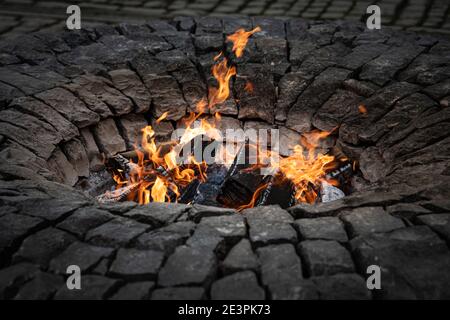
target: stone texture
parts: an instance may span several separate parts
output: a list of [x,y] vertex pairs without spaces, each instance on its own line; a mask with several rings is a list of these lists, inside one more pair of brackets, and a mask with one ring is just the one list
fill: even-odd
[[83,277],[82,286],[80,290],[69,290],[65,283],[56,293],[53,299],[60,300],[99,300],[104,299],[120,284],[119,280],[111,279],[105,277],[94,275],[87,275]]
[[433,232],[426,225],[395,230],[389,233],[371,234],[355,238],[351,244],[359,268],[364,271],[369,265],[376,264],[381,266],[381,276],[383,283],[381,290],[374,292],[376,296],[383,299],[436,299],[448,297],[447,289],[450,280],[448,274],[441,271],[447,269],[450,264],[450,257],[447,245]]
[[132,240],[147,230],[148,226],[144,224],[130,220],[121,218],[116,218],[105,223],[87,232],[86,236],[86,240],[94,244],[104,246],[109,246],[113,247],[126,245]]
[[144,281],[146,282],[142,282],[130,283],[125,285],[119,289],[117,293],[110,297],[111,300],[148,300],[150,297],[150,292],[155,286],[154,282],[148,281]]
[[272,299],[282,299],[291,294],[291,290],[295,290],[295,287],[303,280],[301,262],[295,251],[293,244],[282,244],[280,245],[273,245],[257,249],[257,252],[261,266],[262,283],[269,288]]
[[312,280],[316,285],[320,299],[325,300],[340,300],[344,299],[353,300],[366,300],[370,299],[370,294],[362,277],[356,274],[338,274],[330,276],[316,277],[312,278]]
[[250,271],[244,271],[242,272],[234,273],[234,274],[223,278],[213,283],[211,289],[211,296],[212,300],[264,300],[265,294],[263,289],[258,285],[256,277],[254,273]]
[[301,219],[295,221],[295,226],[298,228],[300,236],[304,239],[309,240],[323,239],[324,240],[335,240],[341,242],[345,242],[348,240],[347,235],[345,231],[343,223],[336,217],[321,217],[317,218]]
[[141,130],[147,126],[148,126],[148,123],[143,115],[130,114],[120,118],[119,125],[128,149],[133,149],[137,146],[141,145],[142,134]]
[[239,215],[230,215],[228,216],[206,217],[200,221],[200,225],[208,226],[216,230],[220,236],[224,237],[224,238],[232,240],[241,238],[246,235],[246,228],[243,217]]
[[100,149],[107,154],[113,155],[117,153],[126,151],[126,146],[124,141],[120,135],[117,127],[113,119],[111,117],[110,119],[104,120],[100,122],[95,126],[94,130],[95,136],[99,144]]
[[243,239],[233,247],[230,251],[221,265],[222,269],[224,273],[231,273],[236,271],[247,270],[255,270],[259,268],[259,263],[256,255],[252,250],[250,242],[246,239]]
[[205,289],[198,287],[174,287],[170,288],[163,288],[154,290],[151,297],[152,300],[200,300],[204,298],[205,294]]
[[58,228],[65,230],[76,235],[81,238],[90,230],[99,226],[113,219],[115,217],[106,211],[93,208],[81,208],[76,211],[69,217],[57,225]]
[[353,262],[349,252],[341,245],[337,241],[321,240],[308,240],[300,243],[299,246],[300,253],[306,267],[306,272],[311,276],[331,275],[339,273],[347,273],[354,272]]
[[117,254],[109,270],[111,274],[128,278],[133,279],[133,278],[142,280],[147,278],[151,279],[155,278],[162,263],[165,255],[161,252],[150,250],[122,249],[120,249]]
[[428,226],[434,231],[446,240],[450,242],[450,214],[430,214],[426,215],[421,215],[417,217],[417,221],[424,224]]
[[215,255],[211,252],[192,247],[182,246],[177,248],[175,252],[169,257],[158,276],[158,284],[164,287],[187,285],[207,285],[215,276],[217,265]]
[[278,206],[269,206],[264,208],[259,207],[244,210],[243,213],[247,216],[247,220],[249,227],[249,235],[251,242],[258,246],[276,243],[287,242],[295,242],[297,239],[297,234],[290,224],[293,220],[289,214]]
[[355,209],[350,213],[342,215],[342,219],[347,226],[351,237],[354,237],[359,235],[368,234],[376,232],[387,232],[404,227],[404,223],[399,219],[386,214],[384,210],[380,207],[367,207]]
[[113,252],[113,250],[109,248],[105,248],[92,246],[81,242],[74,242],[68,247],[58,256],[54,258],[50,261],[49,268],[51,271],[60,274],[67,274],[67,270],[68,266],[72,265],[76,265],[80,267],[81,272],[85,272],[89,271],[103,258],[111,256]]

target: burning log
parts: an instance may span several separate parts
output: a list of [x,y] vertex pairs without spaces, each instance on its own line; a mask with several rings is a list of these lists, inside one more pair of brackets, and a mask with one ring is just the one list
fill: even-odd
[[296,202],[295,194],[296,192],[295,187],[292,182],[285,177],[280,173],[270,176],[268,183],[264,190],[260,194],[258,199],[255,206],[279,204],[282,208],[287,208],[293,206]]
[[138,190],[140,183],[136,183],[123,187],[122,187],[112,191],[108,191],[103,194],[96,197],[96,199],[99,203],[104,204],[120,202],[126,200],[129,194]]

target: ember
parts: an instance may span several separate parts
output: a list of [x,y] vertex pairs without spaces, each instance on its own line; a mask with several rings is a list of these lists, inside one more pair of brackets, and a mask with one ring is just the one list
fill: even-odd
[[[260,139],[246,139],[237,153],[232,154],[233,163],[229,163],[222,158],[229,159],[228,148],[223,148],[223,137],[216,128],[222,121],[221,115],[216,111],[213,121],[207,119],[204,115],[217,105],[224,103],[230,96],[230,81],[237,73],[236,66],[231,64],[227,54],[221,52],[215,56],[211,72],[217,83],[216,87],[210,87],[208,91],[208,99],[201,99],[196,106],[196,113],[192,112],[182,120],[184,129],[181,135],[167,143],[157,145],[154,128],[147,126],[142,129],[142,137],[140,146],[135,146],[135,159],[128,160],[120,155],[107,160],[107,166],[117,184],[116,189],[97,197],[100,202],[115,202],[127,199],[142,204],[153,202],[173,202],[205,204],[235,208],[239,210],[261,205],[278,204],[285,208],[300,202],[314,203],[322,195],[324,202],[342,195],[333,188],[343,181],[335,175],[329,173],[337,164],[334,156],[316,151],[321,139],[327,138],[332,132],[313,131],[302,135],[298,145],[293,146],[291,155],[287,157],[280,157],[277,148],[267,150]],[[250,31],[240,29],[226,39],[233,44],[232,51],[237,58],[242,56],[250,36],[262,30],[258,26]],[[247,80],[245,87],[246,92],[252,93],[255,84]],[[157,125],[169,116],[166,111],[156,121]],[[204,155],[207,150],[211,154],[208,162]],[[272,141],[265,144],[276,146]]]

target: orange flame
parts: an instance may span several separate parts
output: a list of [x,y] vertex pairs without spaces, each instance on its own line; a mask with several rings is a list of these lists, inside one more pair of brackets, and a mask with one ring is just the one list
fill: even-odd
[[249,93],[253,93],[254,88],[253,84],[249,81],[247,81],[244,89]]
[[359,105],[358,108],[359,113],[360,113],[364,115],[366,115],[368,111],[365,105]]
[[229,41],[233,43],[232,51],[235,53],[236,57],[241,57],[246,46],[248,42],[249,37],[255,33],[261,31],[261,29],[258,25],[257,27],[250,31],[246,31],[242,28],[237,30],[234,34],[227,36],[227,41]]
[[164,112],[156,121],[157,125],[158,124],[168,116],[168,112]]

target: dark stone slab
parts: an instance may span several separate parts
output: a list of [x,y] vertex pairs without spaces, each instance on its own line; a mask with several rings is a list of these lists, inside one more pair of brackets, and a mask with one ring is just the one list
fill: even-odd
[[450,214],[428,214],[426,215],[421,215],[417,217],[417,221],[424,224],[428,226],[446,240],[450,242]]
[[76,235],[81,238],[90,230],[99,226],[104,223],[108,222],[114,218],[109,212],[90,207],[87,207],[76,210],[73,214],[57,225],[58,228],[65,230]]
[[107,298],[121,282],[118,280],[112,279],[101,276],[93,275],[86,275],[82,278],[81,289],[79,290],[69,290],[65,284],[57,291],[54,297],[55,300],[101,300]]
[[0,297],[3,299],[7,299],[11,298],[16,293],[18,288],[22,285],[30,280],[37,274],[40,273],[39,266],[31,263],[24,262],[22,263],[15,264],[1,270],[0,271]]
[[150,107],[151,99],[150,95],[148,91],[140,80],[138,76],[132,71],[128,69],[120,69],[109,72],[109,74],[115,87],[123,93],[132,100],[135,106],[136,112],[140,113],[148,111]]
[[111,275],[123,277],[131,279],[137,279],[141,280],[146,279],[153,279],[157,276],[158,271],[162,264],[165,255],[162,252],[150,250],[123,249],[119,249],[118,253],[109,270]]
[[317,288],[319,296],[319,299],[326,300],[340,300],[344,299],[351,300],[367,300],[371,297],[370,293],[367,289],[366,283],[362,277],[353,273],[351,274],[338,274],[330,276],[314,277],[312,279]]
[[162,203],[152,202],[148,204],[143,206],[139,206],[125,213],[124,216],[134,219],[141,222],[149,224],[155,226],[161,226],[168,223],[173,222],[182,214],[187,211],[189,207],[183,204],[167,203]]
[[447,270],[450,265],[450,258],[447,245],[433,232],[426,225],[395,230],[389,233],[371,234],[356,238],[351,243],[358,268],[365,271],[368,266],[373,264],[382,266],[381,270],[382,288],[374,293],[378,298],[387,299],[442,299],[448,297],[448,288],[450,281],[449,275],[441,270]]
[[149,227],[146,225],[129,219],[121,218],[116,218],[105,223],[87,232],[86,239],[90,242],[97,245],[112,247],[121,246],[127,245],[130,241],[146,231]]
[[355,237],[359,235],[381,232],[387,232],[404,227],[404,223],[399,219],[389,215],[380,207],[364,207],[362,208],[353,209],[350,213],[342,215],[342,219],[346,225],[349,231],[351,237]]
[[109,118],[99,122],[94,128],[94,133],[97,141],[98,141],[100,149],[105,153],[109,155],[114,155],[120,152],[126,151],[126,146],[125,142],[121,136],[113,118]]
[[14,298],[16,300],[46,300],[51,298],[58,289],[64,284],[63,277],[59,276],[49,273],[42,272],[38,272],[33,278],[33,279],[22,286],[17,293]]
[[265,296],[265,292],[258,284],[257,279],[255,275],[252,271],[243,271],[225,277],[213,283],[211,289],[211,300],[264,300]]
[[325,240],[308,240],[300,242],[299,247],[300,253],[306,267],[306,272],[311,276],[331,275],[339,273],[350,273],[355,271],[353,263],[350,254],[342,245],[335,241]]
[[341,242],[346,242],[348,239],[347,235],[345,231],[343,223],[336,217],[319,217],[317,218],[312,218],[300,219],[295,221],[295,225],[298,230],[300,235],[303,239],[310,240],[322,239],[325,240],[333,240]]
[[295,287],[303,280],[301,262],[295,251],[293,244],[283,244],[281,245],[273,245],[257,249],[257,252],[261,266],[262,283],[268,288],[273,299],[281,299],[290,292],[289,286]]
[[188,215],[191,220],[198,223],[202,218],[218,216],[227,215],[232,215],[237,213],[234,209],[215,207],[199,205],[193,205],[191,209],[189,209]]
[[198,287],[172,287],[168,288],[163,288],[154,290],[151,296],[151,300],[202,300],[205,296],[205,292],[204,288]]
[[0,230],[2,230],[0,237],[0,251],[2,256],[6,253],[5,251],[15,245],[20,243],[21,240],[34,231],[38,229],[44,225],[44,221],[38,218],[15,214],[11,213],[7,213],[7,214],[0,216]]
[[207,285],[214,279],[216,272],[216,258],[212,252],[203,250],[200,248],[194,247],[182,246],[177,248],[175,252],[170,256],[158,275],[158,284],[164,287],[188,285]]
[[205,217],[200,221],[200,225],[208,226],[216,230],[220,236],[230,240],[236,240],[245,236],[246,234],[246,227],[244,222],[244,218],[240,215],[236,214],[234,215],[229,215],[213,217]]
[[256,271],[259,267],[259,262],[256,255],[252,250],[250,242],[246,239],[243,239],[233,247],[230,251],[221,265],[222,270],[226,274],[232,273],[236,271],[249,270],[254,270]]
[[150,298],[150,294],[156,283],[149,281],[145,281],[143,282],[129,283],[120,288],[117,293],[108,299],[115,300],[147,300]]
[[33,234],[24,240],[20,248],[16,253],[13,258],[14,261],[28,261],[37,263],[42,266],[47,266],[51,259],[60,253],[73,242],[76,240],[73,236],[63,231],[51,227]]
[[66,275],[68,266],[72,265],[76,265],[80,267],[81,272],[86,272],[93,268],[103,258],[109,257],[113,254],[113,249],[107,248],[98,247],[87,244],[80,242],[74,242],[68,247],[58,256],[54,258],[50,261],[49,268],[52,272]]
[[79,99],[69,91],[62,88],[56,88],[39,93],[35,96],[40,99],[60,113],[79,128],[81,128],[97,123],[100,119],[99,115],[87,108],[85,104]]

